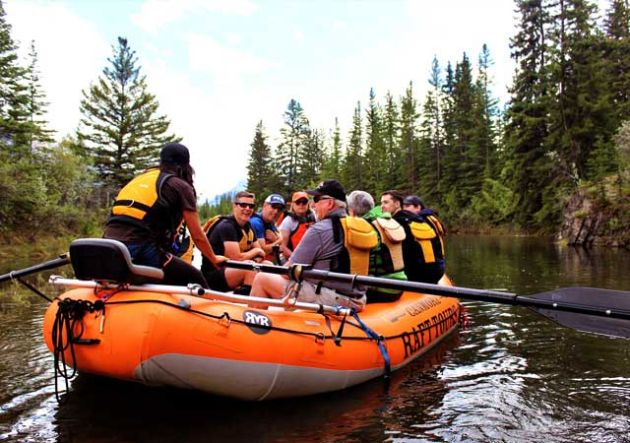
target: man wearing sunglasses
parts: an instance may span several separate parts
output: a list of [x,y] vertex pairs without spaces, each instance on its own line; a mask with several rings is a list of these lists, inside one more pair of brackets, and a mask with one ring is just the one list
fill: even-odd
[[265,253],[255,240],[254,232],[249,221],[254,211],[255,205],[255,195],[245,191],[241,191],[236,194],[233,203],[233,211],[232,215],[219,221],[210,234],[209,239],[213,249],[216,252],[232,260],[253,260],[258,258],[262,259]]
[[[305,234],[302,240],[290,257],[288,264],[296,264],[312,265],[314,269],[340,272],[339,267],[347,257],[348,252],[344,245],[344,233],[336,229],[335,221],[346,216],[346,195],[342,186],[337,180],[325,180],[316,189],[307,191],[312,195],[318,222],[312,225]],[[366,288],[362,286],[330,281],[321,282],[304,280],[299,287],[297,282],[289,282],[285,276],[267,273],[258,273],[255,277],[252,286],[251,294],[258,297],[280,298],[289,293],[295,291],[299,301],[318,303],[335,306],[353,307],[359,311],[364,308],[366,301]]]
[[307,230],[315,221],[313,214],[309,206],[309,197],[307,193],[303,191],[297,191],[292,195],[291,204],[291,209],[284,218],[279,228],[282,237],[281,246],[281,251],[285,259],[288,259],[301,241]]
[[277,252],[282,238],[278,229],[274,223],[285,207],[285,200],[280,194],[270,194],[265,200],[263,204],[262,210],[258,213],[252,215],[250,222],[260,247],[265,251],[265,259],[272,262],[277,261],[278,256],[275,258],[273,252],[275,247]]

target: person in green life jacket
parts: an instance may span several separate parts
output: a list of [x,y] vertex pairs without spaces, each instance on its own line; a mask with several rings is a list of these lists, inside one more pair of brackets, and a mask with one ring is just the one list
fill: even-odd
[[159,167],[152,168],[137,176],[122,188],[115,201],[105,227],[104,238],[118,240],[125,244],[134,263],[164,269],[164,284],[181,285],[196,283],[208,288],[206,280],[198,269],[172,254],[172,244],[182,220],[185,222],[194,243],[206,259],[216,265],[225,261],[225,257],[215,254],[200,224],[196,206],[196,193],[193,184],[194,171],[189,162],[190,156],[187,147],[178,143],[168,143],[161,149]]
[[[370,253],[370,267],[369,274],[373,276],[402,280],[408,280],[404,271],[404,265],[402,249],[402,242],[405,237],[404,229],[392,218],[391,214],[382,212],[380,206],[376,206],[373,197],[365,191],[357,190],[350,193],[347,197],[348,211],[351,216],[361,217],[368,221],[374,228],[378,236],[378,245]],[[402,294],[401,290],[381,288],[367,288],[367,303],[385,302],[397,300]]]

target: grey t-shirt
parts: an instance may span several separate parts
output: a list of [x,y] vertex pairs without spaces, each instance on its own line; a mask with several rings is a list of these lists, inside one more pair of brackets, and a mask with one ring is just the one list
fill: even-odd
[[[302,240],[292,254],[290,258],[291,263],[298,264],[313,265],[313,269],[329,271],[331,267],[331,260],[340,252],[343,247],[343,240],[339,243],[334,243],[334,236],[331,218],[326,218],[311,226],[306,232]],[[350,283],[324,281],[323,286],[332,289],[340,291],[345,294],[352,294],[357,297],[364,295],[366,291],[365,286],[357,285],[354,289]],[[342,210],[338,210],[328,215],[344,216],[345,212]],[[309,280],[315,284],[319,283],[315,280]]]

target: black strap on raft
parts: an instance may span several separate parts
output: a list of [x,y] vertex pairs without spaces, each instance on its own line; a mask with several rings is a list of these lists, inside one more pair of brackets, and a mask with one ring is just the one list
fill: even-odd
[[391,369],[390,358],[383,342],[383,338],[365,324],[360,318],[358,314],[355,309],[351,309],[351,314],[359,324],[361,328],[366,334],[370,338],[376,340],[377,344],[382,355],[384,360],[384,377],[389,378],[391,373]]
[[18,277],[17,276],[16,280],[27,288],[35,293],[49,302],[52,302],[52,299],[51,299],[32,285]]
[[[68,298],[58,301],[58,307],[55,317],[51,333],[54,360],[55,382],[55,394],[57,401],[60,401],[60,396],[58,384],[58,378],[62,378],[65,383],[65,391],[69,391],[69,385],[68,381],[76,375],[76,357],[74,349],[74,344],[96,344],[101,341],[97,339],[80,339],[83,332],[83,323],[81,321],[86,313],[92,313],[96,311],[104,311],[104,302],[99,300],[94,303],[83,300],[74,300]],[[71,362],[66,362],[66,351],[69,347]],[[80,326],[80,331],[75,337],[74,332],[76,325]],[[70,366],[71,372],[68,371]]]

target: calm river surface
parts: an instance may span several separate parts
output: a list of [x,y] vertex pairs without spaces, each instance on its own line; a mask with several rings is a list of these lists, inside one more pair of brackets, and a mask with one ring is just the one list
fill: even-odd
[[[43,343],[41,328],[46,303],[35,297],[23,302],[9,302],[7,294],[17,290],[10,284],[0,288],[0,441],[118,442],[251,441],[279,442],[309,441],[472,442],[630,442],[630,340],[614,339],[567,330],[524,308],[464,301],[470,325],[442,344],[431,355],[394,374],[389,383],[376,380],[345,391],[301,399],[248,404],[185,391],[154,388],[83,375],[72,381],[72,393],[59,405],[54,396],[52,357]],[[599,249],[588,251],[553,245],[543,239],[456,236],[448,239],[448,271],[458,285],[479,288],[504,288],[524,295],[566,286],[586,286],[630,290],[630,251]],[[0,263],[0,273],[27,264]],[[54,290],[40,283],[48,294]]]

